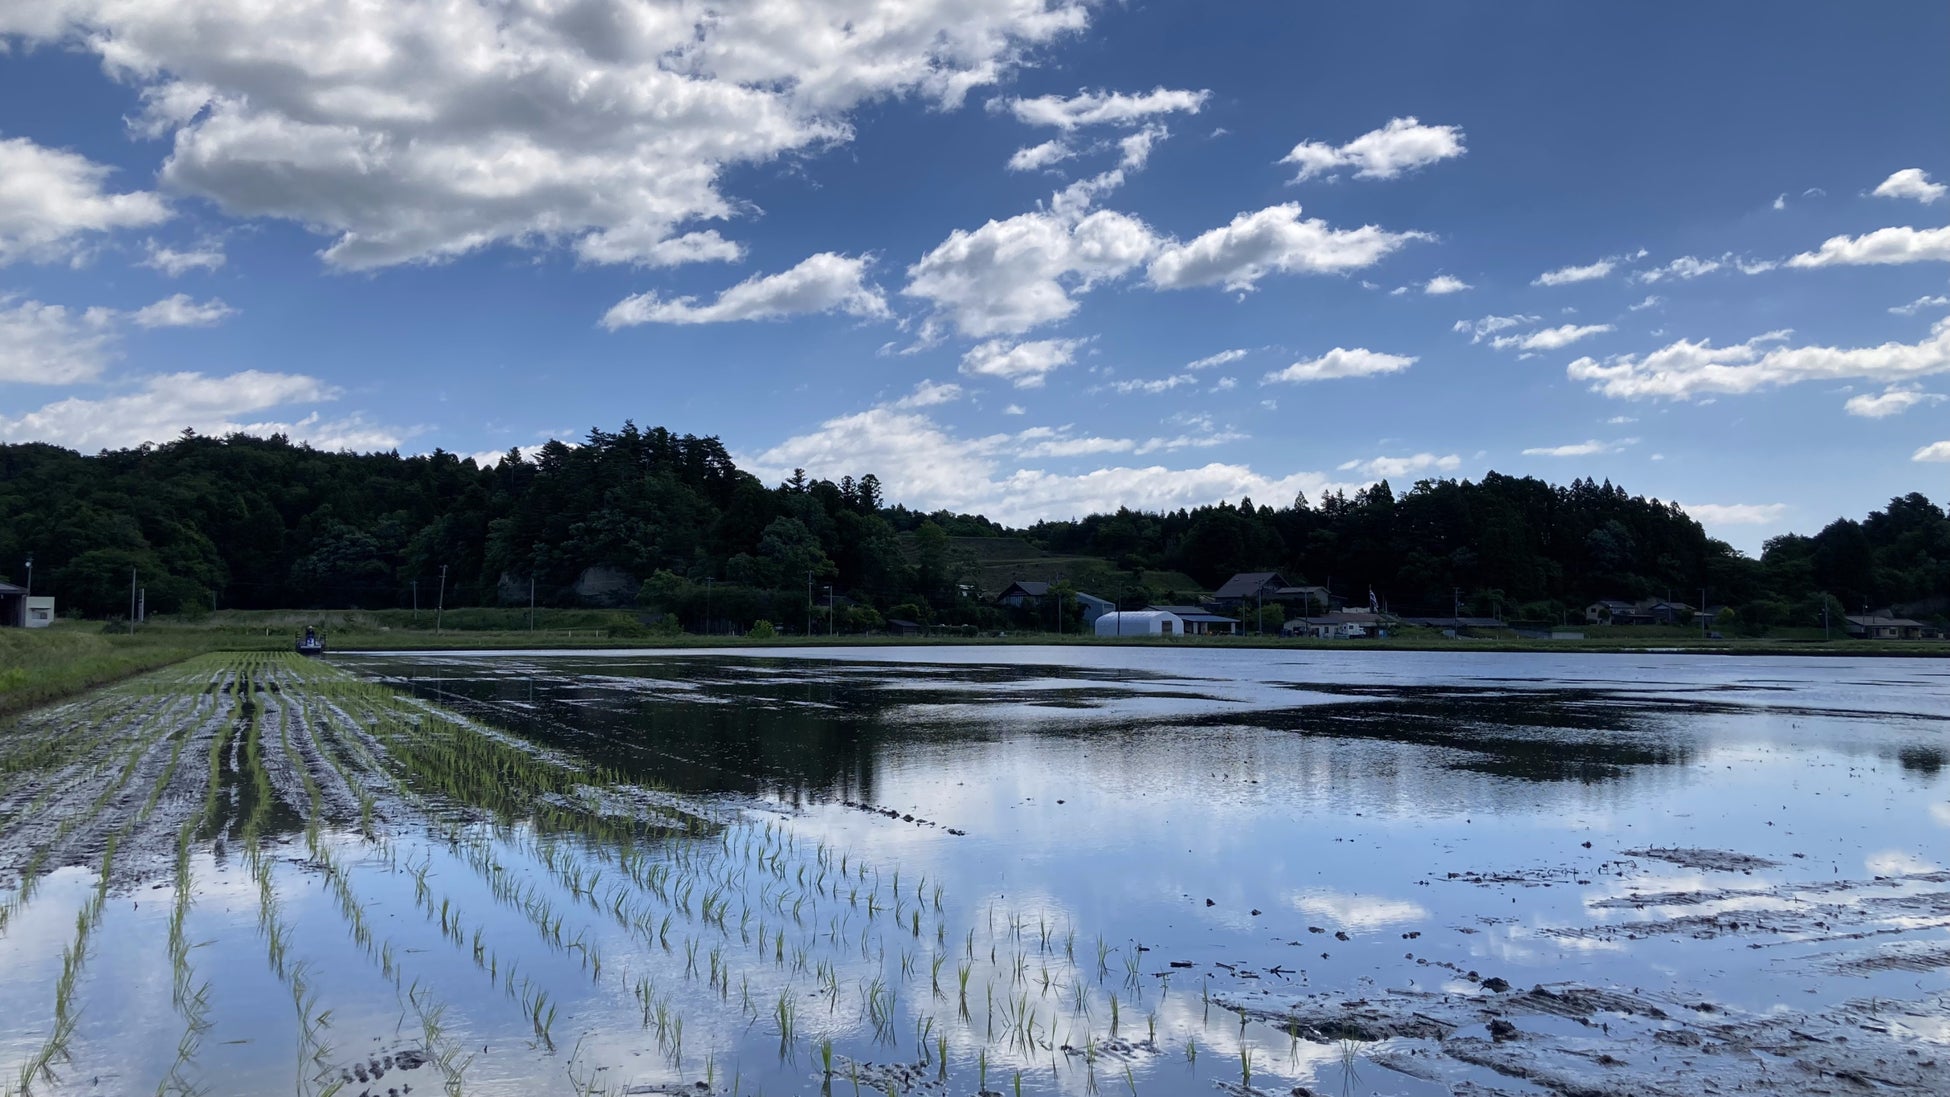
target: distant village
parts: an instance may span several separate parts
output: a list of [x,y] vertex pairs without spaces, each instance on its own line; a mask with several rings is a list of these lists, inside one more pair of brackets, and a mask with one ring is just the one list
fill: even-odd
[[[1713,625],[1726,606],[1696,607],[1680,601],[1602,599],[1585,606],[1582,623],[1547,626],[1520,625],[1492,616],[1396,616],[1370,591],[1366,605],[1353,604],[1321,586],[1291,584],[1278,572],[1237,572],[1208,597],[1194,604],[1151,604],[1128,608],[1080,590],[1061,594],[1079,607],[1083,628],[1099,636],[1177,636],[1272,634],[1292,638],[1351,640],[1385,637],[1402,629],[1430,629],[1451,637],[1550,639],[1582,640],[1596,631],[1641,626],[1697,628],[1704,638],[1719,639]],[[1883,611],[1838,616],[1832,623],[1834,635],[1859,639],[1924,641],[1945,639],[1940,627]],[[1030,611],[1051,605],[1057,589],[1047,581],[1019,580],[1011,582],[994,600],[1001,606]],[[894,631],[921,631],[918,623],[889,621]]]

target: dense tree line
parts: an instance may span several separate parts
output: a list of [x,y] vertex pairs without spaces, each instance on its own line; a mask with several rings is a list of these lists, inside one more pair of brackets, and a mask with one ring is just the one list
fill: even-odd
[[[639,606],[693,630],[742,630],[762,618],[794,632],[807,626],[868,629],[890,618],[987,626],[1011,623],[972,584],[975,568],[953,539],[1016,534],[980,516],[915,512],[887,499],[871,471],[833,481],[797,475],[771,487],[736,467],[718,439],[626,425],[618,432],[593,431],[577,446],[552,441],[529,459],[512,450],[489,468],[443,451],[423,455],[326,453],[280,438],[184,436],[166,444],[85,456],[45,444],[0,445],[0,572],[20,581],[31,553],[37,592],[57,595],[64,611],[105,617],[125,610],[132,569],[154,612],[283,607],[375,608],[510,604]],[[1165,513],[1127,511],[1036,525],[1019,534],[1052,552],[1105,558],[1125,579],[1117,598],[1142,595],[1147,571],[1178,570],[1212,589],[1235,571],[1273,570],[1363,603],[1370,588],[1396,612],[1446,613],[1459,597],[1468,612],[1553,621],[1597,597],[1659,597],[1733,604],[1747,625],[1804,624],[1823,607],[1905,605],[1932,616],[1950,606],[1950,517],[1923,495],[1903,496],[1861,521],[1838,520],[1814,535],[1777,537],[1756,561],[1711,538],[1679,508],[1584,479],[1565,486],[1491,473],[1480,481],[1422,480],[1398,496],[1388,484],[1274,507],[1245,500]]]

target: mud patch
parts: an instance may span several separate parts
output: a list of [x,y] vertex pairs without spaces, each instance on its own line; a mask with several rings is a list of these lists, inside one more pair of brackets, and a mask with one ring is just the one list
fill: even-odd
[[1755,856],[1736,852],[1699,848],[1654,848],[1623,851],[1625,855],[1668,862],[1685,867],[1709,871],[1749,871],[1778,867],[1778,862]]

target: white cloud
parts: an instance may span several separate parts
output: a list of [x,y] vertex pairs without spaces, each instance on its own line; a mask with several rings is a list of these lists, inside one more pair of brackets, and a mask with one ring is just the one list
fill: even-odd
[[964,392],[960,385],[950,382],[934,382],[925,380],[918,384],[912,393],[893,402],[890,406],[897,409],[911,409],[941,405],[960,399]]
[[219,298],[199,303],[186,294],[178,293],[144,307],[130,314],[129,318],[139,327],[148,328],[212,326],[235,314],[237,310],[233,309]]
[[1640,311],[1658,306],[1664,303],[1664,298],[1657,295],[1649,295],[1641,301],[1628,307],[1628,311]]
[[1761,504],[1709,504],[1679,503],[1680,508],[1704,525],[1718,526],[1733,525],[1769,525],[1778,523],[1786,517],[1790,510],[1789,505],[1781,503]]
[[1041,169],[1070,158],[1077,153],[1059,137],[1039,144],[1018,149],[1006,163],[1010,171],[1032,171]]
[[1917,462],[1950,462],[1950,439],[1929,444],[1918,449],[1912,456],[1911,460]]
[[1387,374],[1405,370],[1417,361],[1418,357],[1387,354],[1364,349],[1336,347],[1320,357],[1297,362],[1281,370],[1267,373],[1261,383],[1286,382],[1296,383]]
[[1026,414],[1027,409],[1020,405],[1015,404],[1011,404],[1006,406],[1003,410],[1005,415],[1018,416]]
[[1532,285],[1541,286],[1553,286],[1602,279],[1609,276],[1616,267],[1617,260],[1606,258],[1588,265],[1565,267],[1543,273],[1533,280]]
[[205,243],[186,250],[171,249],[152,239],[145,241],[146,258],[138,265],[158,270],[171,277],[179,276],[191,270],[213,271],[223,266],[227,258],[219,245]]
[[97,378],[113,354],[114,335],[106,328],[112,314],[105,310],[94,310],[78,315],[61,306],[0,296],[0,382],[65,384]]
[[1471,343],[1480,343],[1484,337],[1496,332],[1541,321],[1541,317],[1535,315],[1518,314],[1508,316],[1488,315],[1475,322],[1459,320],[1452,326],[1452,330],[1461,333],[1468,333],[1472,335]]
[[1104,438],[1091,436],[1054,438],[1035,443],[1017,452],[1017,456],[1025,459],[1077,457],[1117,452],[1130,452],[1135,449],[1136,443],[1129,439]]
[[[848,0],[698,4],[605,2],[266,4],[250,0],[64,0],[57,4],[0,4],[0,34],[99,54],[108,71],[133,86],[146,107],[134,127],[172,142],[160,175],[167,187],[213,200],[234,216],[285,218],[329,236],[325,260],[346,269],[441,260],[497,244],[539,248],[572,243],[583,259],[601,262],[664,261],[685,255],[655,249],[696,222],[737,216],[750,207],[720,191],[726,170],[810,153],[852,137],[847,115],[855,106],[895,95],[914,95],[950,108],[1035,55],[1034,48],[1084,28],[1090,6],[1083,0],[931,0],[874,6]],[[162,215],[152,197],[128,195],[121,215],[146,224]]]
[[1404,457],[1378,457],[1366,460],[1350,460],[1338,466],[1338,471],[1354,471],[1366,476],[1380,479],[1399,478],[1413,474],[1433,471],[1450,472],[1460,467],[1461,457],[1455,454],[1440,456],[1423,452]]
[[1787,205],[1785,192],[1772,201],[1772,209],[1779,211],[1785,210]]
[[1566,325],[1544,329],[1520,336],[1501,336],[1492,340],[1491,345],[1497,349],[1515,348],[1528,351],[1551,350],[1558,349],[1594,335],[1606,333],[1614,330],[1612,324],[1589,325]]
[[1720,260],[1702,259],[1688,255],[1674,259],[1663,267],[1657,267],[1635,272],[1633,280],[1643,283],[1654,283],[1668,277],[1690,280],[1721,269],[1723,264]]
[[1140,393],[1153,395],[1163,393],[1182,386],[1196,383],[1196,379],[1192,373],[1180,373],[1165,378],[1149,380],[1128,380],[1113,382],[1106,387],[1110,390],[1122,394]]
[[1302,220],[1298,203],[1288,203],[1237,215],[1228,225],[1210,230],[1183,244],[1175,241],[1163,245],[1147,267],[1147,277],[1153,286],[1173,289],[1216,284],[1235,291],[1248,291],[1267,273],[1338,273],[1370,266],[1410,241],[1430,239],[1424,232],[1393,233],[1370,224],[1354,230],[1334,230],[1319,218]]
[[1074,352],[1088,340],[1081,339],[1058,339],[1027,341],[1013,344],[1006,340],[996,339],[976,345],[964,354],[960,369],[966,375],[992,377],[1007,380],[1019,388],[1041,387],[1048,373],[1074,361]]
[[1230,376],[1225,376],[1218,379],[1208,391],[1214,393],[1230,391],[1236,388],[1237,382],[1235,378]]
[[603,263],[632,263],[647,267],[669,267],[698,262],[737,262],[746,255],[743,245],[724,238],[715,229],[669,237],[642,237],[617,231],[587,238],[578,246],[583,259]]
[[1456,126],[1423,124],[1411,116],[1391,119],[1383,128],[1368,132],[1340,146],[1311,141],[1298,144],[1279,163],[1297,165],[1296,182],[1351,167],[1359,178],[1390,179],[1439,161],[1465,155],[1463,130]]
[[1887,311],[1893,314],[1909,316],[1925,310],[1932,310],[1950,306],[1950,296],[1942,295],[1930,295],[1921,297],[1905,305],[1890,307]]
[[772,319],[794,315],[835,312],[868,319],[886,319],[890,314],[880,291],[863,281],[868,259],[820,252],[782,273],[753,277],[723,291],[713,303],[700,305],[691,296],[665,300],[652,291],[631,296],[617,303],[605,315],[601,324],[610,330],[647,323],[696,324]]
[[1836,236],[1825,241],[1818,251],[1801,253],[1787,260],[1786,265],[1796,268],[1810,268],[1840,265],[1881,265],[1931,261],[1950,261],[1950,226],[1921,230],[1906,226],[1882,228],[1858,237]]
[[1120,277],[1139,266],[1157,247],[1156,237],[1141,220],[1108,209],[1081,215],[1072,205],[1057,203],[1050,208],[987,223],[974,231],[957,230],[908,269],[903,294],[929,301],[936,313],[923,328],[924,339],[938,335],[941,323],[950,323],[963,334],[979,338],[1018,333],[1070,316],[1078,306],[1071,293],[1086,291],[1102,280]]
[[1630,399],[1649,398],[1688,399],[1716,394],[1741,394],[1808,381],[1865,380],[1892,385],[1950,370],[1950,316],[1935,322],[1928,337],[1915,344],[1891,342],[1872,347],[1846,348],[1780,345],[1791,332],[1771,332],[1732,346],[1716,348],[1706,341],[1680,340],[1642,357],[1631,355],[1614,356],[1602,362],[1586,356],[1567,365],[1567,376],[1606,396]]
[[247,417],[269,409],[336,399],[338,392],[315,377],[248,370],[221,377],[189,372],[149,377],[134,391],[98,399],[71,397],[14,418],[0,416],[0,435],[15,440],[39,440],[88,452],[104,448],[123,448],[174,439],[185,427],[210,436],[243,433],[262,436],[276,433],[326,449],[385,450],[398,446],[403,432],[370,424],[357,416],[326,422],[315,412],[295,421],[257,421]]
[[[876,469],[888,494],[918,508],[979,512],[1011,525],[1113,511],[1122,506],[1151,510],[1175,510],[1249,495],[1257,500],[1286,501],[1303,491],[1312,497],[1332,488],[1357,489],[1314,471],[1270,476],[1243,465],[1214,462],[1187,469],[1158,464],[1106,466],[1071,475],[1020,466],[1022,452],[1067,434],[1046,428],[976,437],[959,436],[922,414],[880,406],[833,419],[757,454],[734,454],[740,466],[767,480],[783,479],[795,467],[820,477],[868,467]],[[1197,424],[1184,435],[1138,443],[1115,439],[1087,443],[1108,453],[1189,450],[1222,444],[1238,435]]]
[[1946,399],[1945,395],[1924,392],[1913,388],[1898,388],[1892,387],[1879,394],[1860,394],[1845,401],[1844,409],[1849,415],[1875,419],[1885,418],[1900,414],[1918,405],[1940,403]]
[[1247,355],[1248,351],[1241,349],[1228,349],[1187,363],[1186,368],[1195,371],[1224,365],[1240,359]]
[[1827,192],[1823,189],[1819,187],[1812,187],[1805,190],[1801,196],[1811,198],[1822,198],[1827,196]]
[[1010,110],[1023,123],[1055,127],[1066,131],[1083,126],[1106,124],[1132,124],[1155,116],[1177,112],[1198,114],[1209,97],[1209,92],[1159,88],[1139,94],[1085,92],[1069,98],[1051,95],[1028,99],[1012,99],[999,104]]
[[[151,225],[171,216],[160,198],[151,192],[109,193],[103,189],[112,170],[69,151],[46,148],[24,138],[0,139],[0,267],[19,261],[40,262],[72,261],[81,257],[85,235]],[[7,16],[0,13],[0,35],[7,31]]]
[[1931,204],[1943,197],[1950,188],[1943,184],[1929,181],[1927,173],[1917,167],[1896,171],[1875,188],[1872,194],[1878,197],[1902,199],[1914,199],[1925,204]]
[[1627,447],[1637,444],[1638,438],[1628,438],[1610,442],[1596,440],[1553,446],[1527,448],[1521,451],[1524,456],[1564,457],[1583,457],[1620,452]]
[[1622,415],[1615,415],[1606,420],[1607,425],[1624,425],[1638,422],[1637,417]]
[[1780,265],[1779,261],[1769,260],[1754,260],[1743,257],[1723,256],[1723,260],[1732,262],[1741,273],[1749,275],[1764,273],[1777,269]]
[[1474,287],[1458,278],[1446,274],[1434,277],[1423,286],[1424,293],[1430,295],[1444,295],[1464,291]]

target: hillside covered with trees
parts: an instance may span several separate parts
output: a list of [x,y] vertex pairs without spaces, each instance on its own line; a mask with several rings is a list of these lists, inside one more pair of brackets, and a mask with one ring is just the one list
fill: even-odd
[[885,617],[990,627],[1015,625],[978,580],[970,538],[1020,537],[1047,552],[1104,561],[1077,582],[1120,603],[1194,596],[1157,580],[1178,572],[1210,590],[1236,571],[1269,570],[1364,601],[1370,587],[1397,612],[1447,613],[1458,590],[1466,611],[1553,622],[1599,597],[1660,597],[1731,604],[1749,627],[1817,623],[1824,597],[1833,609],[1896,605],[1936,618],[1950,608],[1950,516],[1920,493],[1898,498],[1861,520],[1837,520],[1815,534],[1775,537],[1756,561],[1713,539],[1678,507],[1583,479],[1566,486],[1491,473],[1479,481],[1423,480],[1399,493],[1383,482],[1350,496],[1229,503],[1159,514],[1124,510],[1010,532],[981,516],[916,512],[885,498],[871,469],[831,481],[801,475],[771,486],[736,468],[719,440],[627,425],[617,432],[593,431],[577,446],[552,441],[530,460],[513,451],[488,469],[444,451],[426,455],[325,453],[278,438],[184,436],[167,444],[86,456],[44,444],[0,445],[0,574],[20,583],[31,554],[36,593],[56,595],[64,612],[106,617],[126,612],[131,568],[146,590],[150,612],[195,612],[210,608],[382,608],[512,604],[571,605],[636,605],[695,630],[740,630],[762,617],[791,630],[823,619],[830,597],[839,631],[874,627]]

